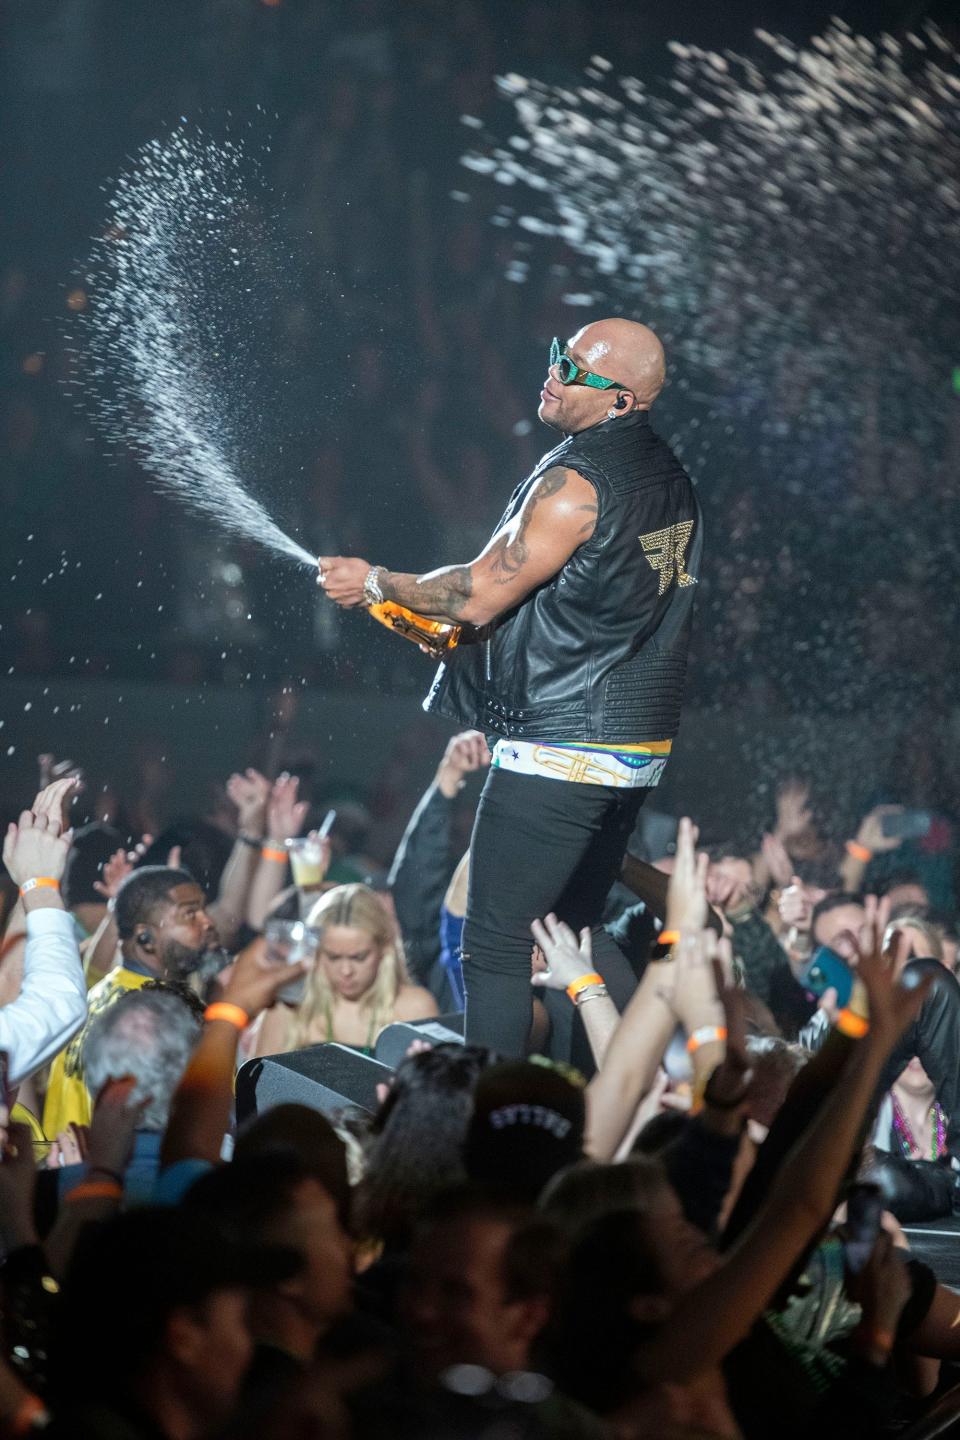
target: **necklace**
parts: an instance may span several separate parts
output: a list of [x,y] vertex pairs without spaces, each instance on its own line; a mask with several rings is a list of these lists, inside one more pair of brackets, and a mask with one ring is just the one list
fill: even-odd
[[[899,1101],[891,1091],[893,1114],[893,1126],[900,1148],[905,1158],[911,1158],[914,1152],[922,1150],[912,1132]],[[946,1123],[944,1114],[939,1102],[935,1101],[930,1111],[931,1125],[931,1159],[935,1161],[946,1153]]]

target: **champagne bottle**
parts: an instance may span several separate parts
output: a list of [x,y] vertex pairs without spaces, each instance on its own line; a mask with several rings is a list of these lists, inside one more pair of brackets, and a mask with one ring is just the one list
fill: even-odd
[[367,606],[368,612],[372,617],[401,636],[411,641],[438,658],[458,644],[462,626],[427,618],[394,602],[385,601]]

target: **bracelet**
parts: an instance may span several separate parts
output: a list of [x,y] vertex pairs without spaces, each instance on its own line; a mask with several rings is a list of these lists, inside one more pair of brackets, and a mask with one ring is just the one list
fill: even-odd
[[261,849],[261,856],[266,860],[279,863],[286,863],[288,858],[287,851],[271,846],[263,846]]
[[47,1416],[46,1407],[37,1395],[30,1393],[24,1396],[9,1423],[8,1433],[16,1437],[28,1435],[30,1431],[34,1429],[36,1423]]
[[116,1184],[122,1187],[123,1183],[123,1176],[119,1173],[107,1167],[101,1166],[90,1166],[87,1170],[87,1176],[95,1174],[106,1176]]
[[60,880],[50,877],[33,877],[26,880],[19,888],[19,895],[22,898],[36,889],[41,888],[48,888],[56,890],[60,890]]
[[848,1037],[859,1039],[866,1035],[869,1029],[869,1021],[847,1007],[839,1012],[836,1023],[836,1029]]
[[597,985],[603,985],[603,977],[594,971],[582,975],[570,983],[566,988],[566,992],[571,1000],[575,1003],[580,992],[589,987]]
[[363,598],[368,605],[383,604],[385,598],[378,579],[382,567],[372,566],[368,572],[363,585]]
[[697,1029],[690,1035],[687,1041],[687,1051],[692,1055],[702,1046],[709,1043],[727,1041],[727,1029],[722,1026],[705,1026]]
[[656,944],[660,946],[672,946],[679,943],[681,939],[681,930],[665,930],[660,931],[657,937]]
[[606,984],[599,984],[593,985],[579,992],[574,1002],[577,1008],[588,1001],[597,998],[606,998],[609,994]]
[[873,852],[867,847],[854,840],[848,840],[845,845],[845,850],[851,857],[864,864],[869,863],[873,858]]
[[242,831],[238,831],[236,838],[237,841],[253,849],[259,849],[263,842],[261,837],[256,837],[248,834]]
[[204,1013],[204,1021],[210,1021],[221,1020],[230,1023],[239,1031],[246,1029],[250,1022],[249,1015],[240,1006],[227,1002],[215,1002],[207,1007]]
[[120,1200],[123,1196],[123,1187],[118,1183],[111,1181],[84,1181],[72,1189],[65,1198],[69,1202],[73,1202],[88,1199],[105,1199]]

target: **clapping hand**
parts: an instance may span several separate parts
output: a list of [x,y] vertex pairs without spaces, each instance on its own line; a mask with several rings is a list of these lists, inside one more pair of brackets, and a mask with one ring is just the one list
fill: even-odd
[[267,832],[271,840],[282,844],[286,840],[298,837],[309,809],[309,802],[298,800],[299,778],[284,772],[274,782],[270,791],[267,809]]
[[237,808],[239,830],[262,839],[271,789],[270,782],[254,768],[247,768],[243,774],[235,773],[228,778],[226,788],[228,796]]
[[18,821],[8,825],[3,847],[3,861],[11,877],[19,887],[30,878],[44,877],[59,881],[62,877],[72,838],[72,831],[63,832],[62,809],[63,798],[74,788],[75,780],[71,777],[55,782],[37,795],[30,810],[22,812]]

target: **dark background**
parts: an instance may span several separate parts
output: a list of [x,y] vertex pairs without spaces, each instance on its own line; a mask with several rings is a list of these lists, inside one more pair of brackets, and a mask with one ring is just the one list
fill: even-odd
[[[63,328],[92,237],[102,230],[108,186],[141,144],[187,118],[264,114],[281,227],[297,262],[274,285],[281,298],[261,337],[277,385],[263,401],[257,493],[309,549],[356,554],[401,570],[465,560],[480,549],[512,487],[549,441],[533,417],[551,335],[569,333],[590,315],[562,302],[570,258],[557,240],[541,243],[524,285],[505,278],[514,237],[489,225],[490,208],[458,162],[468,143],[463,113],[507,134],[512,122],[492,80],[507,70],[572,84],[595,53],[649,82],[670,75],[669,39],[758,55],[757,25],[805,42],[837,13],[863,33],[900,35],[929,18],[957,43],[951,6],[893,3],[579,3],[575,0],[279,0],[136,0],[8,0],[2,19],[0,302],[3,394],[0,403],[2,674],[0,773],[6,811],[28,799],[36,752],[81,749],[97,793],[150,791],[155,814],[209,803],[204,787],[241,763],[311,766],[318,796],[346,789],[372,803],[385,854],[445,733],[416,709],[431,674],[426,660],[361,616],[340,617],[316,601],[309,576],[255,546],[229,539],[153,488],[131,454],[111,455],[64,389],[71,372]],[[932,439],[898,422],[868,454],[856,412],[837,453],[808,455],[790,430],[779,460],[745,426],[688,454],[710,526],[686,723],[668,796],[713,815],[716,832],[763,820],[776,778],[799,771],[841,809],[884,794],[954,810],[958,654],[955,567],[960,401],[944,375],[941,428]],[[655,418],[672,439],[688,433],[689,403],[669,387]],[[900,574],[900,556],[930,553],[920,579]]]

